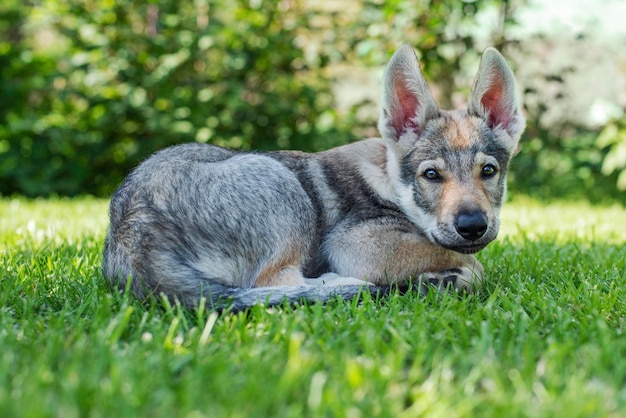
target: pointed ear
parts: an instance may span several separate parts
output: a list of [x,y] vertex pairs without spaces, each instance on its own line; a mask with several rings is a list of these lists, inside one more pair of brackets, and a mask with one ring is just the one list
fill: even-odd
[[512,139],[514,143],[510,144],[511,149],[515,148],[525,126],[525,119],[522,113],[517,94],[517,89],[514,76],[510,68],[500,53],[495,48],[487,48],[483,53],[478,73],[469,98],[469,112],[477,116],[484,118],[492,129],[503,128]]
[[405,44],[395,52],[385,70],[383,82],[382,111],[378,124],[378,128],[383,138],[399,141],[403,134],[410,131],[419,135],[423,129],[425,124],[428,120],[437,116],[439,111],[420,69],[418,60],[413,49]]

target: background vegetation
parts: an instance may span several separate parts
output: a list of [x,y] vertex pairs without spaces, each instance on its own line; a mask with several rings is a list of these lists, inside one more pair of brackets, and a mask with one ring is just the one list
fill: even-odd
[[[321,150],[369,135],[375,135],[380,70],[399,43],[415,45],[440,103],[446,108],[463,102],[475,71],[480,51],[489,44],[502,49],[518,72],[529,122],[522,152],[514,162],[512,176],[512,190],[540,197],[584,197],[591,200],[624,200],[626,185],[626,132],[621,117],[625,101],[613,92],[623,90],[624,71],[612,50],[593,36],[593,29],[563,30],[559,38],[520,32],[522,11],[529,5],[525,0],[478,0],[463,2],[447,0],[312,2],[293,0],[228,0],[162,1],[60,0],[34,1],[6,0],[0,8],[0,193],[33,196],[93,194],[106,197],[138,162],[157,149],[175,143],[198,141],[240,148]],[[598,98],[614,106],[597,123],[587,118]],[[601,65],[609,56],[622,73]]]
[[[411,294],[320,305],[252,309],[238,314],[188,310],[155,299],[144,305],[127,295],[110,292],[101,275],[101,254],[107,223],[107,199],[27,199],[13,197],[0,199],[0,410],[4,416],[34,417],[245,416],[546,417],[626,416],[626,319],[626,213],[624,207],[560,202],[543,207],[519,195],[624,203],[626,142],[623,38],[602,38],[593,27],[576,28],[552,20],[553,34],[528,32],[527,2],[512,0],[301,1],[297,0],[120,1],[108,0],[3,0],[0,6],[0,194],[35,196],[109,195],[131,168],[154,150],[179,142],[197,141],[242,148],[319,150],[374,134],[382,66],[400,42],[414,45],[442,106],[456,106],[464,101],[483,47],[494,44],[504,51],[519,79],[529,122],[521,153],[515,159],[511,173],[513,201],[502,210],[502,237],[478,255],[488,271],[483,290],[463,298],[432,293],[424,299]],[[594,9],[619,2],[597,0]],[[621,26],[624,13],[612,13]]]

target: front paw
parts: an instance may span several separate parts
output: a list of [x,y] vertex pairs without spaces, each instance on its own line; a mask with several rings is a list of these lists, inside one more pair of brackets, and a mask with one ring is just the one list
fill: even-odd
[[441,291],[448,290],[453,290],[460,293],[471,293],[480,285],[484,272],[484,267],[477,261],[471,266],[466,266],[435,272],[422,273],[419,277],[419,282],[421,283],[422,289],[427,291],[430,286],[434,287]]

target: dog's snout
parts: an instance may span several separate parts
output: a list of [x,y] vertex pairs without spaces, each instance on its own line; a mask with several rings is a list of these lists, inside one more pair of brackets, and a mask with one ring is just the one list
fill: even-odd
[[487,230],[488,227],[487,220],[483,213],[479,211],[474,211],[470,212],[462,212],[456,217],[455,227],[458,233],[464,238],[471,241],[475,241],[483,236]]

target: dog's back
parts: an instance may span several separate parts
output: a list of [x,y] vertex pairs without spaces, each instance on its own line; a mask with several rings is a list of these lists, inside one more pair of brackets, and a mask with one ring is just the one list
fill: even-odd
[[[169,148],[154,155],[136,169],[113,196],[110,209],[111,224],[105,251],[105,274],[120,287],[125,287],[127,279],[132,277],[131,290],[140,297],[153,292],[162,292],[193,303],[198,301],[201,295],[224,294],[224,287],[249,288],[255,285],[289,284],[290,271],[287,265],[296,268],[304,263],[315,227],[315,215],[308,197],[293,173],[282,164],[267,156],[249,153],[237,153],[210,145],[190,144]],[[282,283],[273,283],[278,273],[277,269],[282,269]]]

